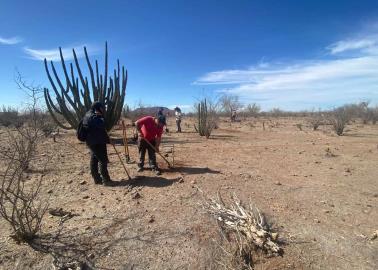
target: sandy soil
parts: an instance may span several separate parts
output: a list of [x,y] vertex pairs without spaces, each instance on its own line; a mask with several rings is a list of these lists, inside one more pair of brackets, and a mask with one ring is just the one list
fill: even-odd
[[[328,127],[322,127],[317,131],[312,131],[306,124],[305,119],[248,119],[236,124],[223,119],[212,137],[207,140],[194,133],[190,119],[184,119],[183,134],[169,133],[164,135],[162,152],[169,151],[174,143],[175,153],[175,168],[169,171],[160,157],[158,159],[164,173],[158,178],[149,171],[138,173],[136,164],[126,165],[133,177],[129,182],[113,149],[108,147],[111,177],[117,182],[117,186],[109,187],[94,185],[89,173],[89,155],[85,145],[77,142],[73,132],[60,133],[55,144],[49,138],[44,144],[44,154],[53,156],[42,191],[43,196],[51,196],[50,208],[61,208],[76,214],[63,222],[59,218],[47,214],[43,222],[44,236],[34,244],[34,249],[24,244],[18,245],[8,236],[12,233],[5,221],[0,219],[0,269],[53,269],[51,252],[67,259],[80,258],[91,263],[98,269],[210,269],[212,241],[218,235],[216,223],[202,209],[200,205],[202,198],[195,186],[199,187],[209,196],[214,196],[218,190],[226,197],[234,192],[243,201],[253,201],[267,216],[279,232],[284,245],[285,255],[275,258],[259,258],[255,269],[378,269],[378,239],[370,240],[370,236],[378,229],[378,126],[355,124],[348,126],[345,136],[335,136]],[[131,159],[137,161],[137,149],[135,145],[130,145]],[[116,130],[111,135],[120,138],[122,131]],[[123,154],[123,146],[117,143],[117,150]],[[303,130],[298,130],[297,123],[303,123]],[[172,125],[169,129],[174,130],[173,120],[169,120]],[[171,152],[167,158],[172,161]]]

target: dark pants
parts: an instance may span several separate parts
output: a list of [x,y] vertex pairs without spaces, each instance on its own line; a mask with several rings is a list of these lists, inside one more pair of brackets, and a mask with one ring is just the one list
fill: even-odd
[[[148,151],[149,163],[152,169],[157,169],[158,167],[156,161],[156,155],[155,150],[144,140],[146,139],[140,139],[138,143],[139,157],[139,161],[138,166],[143,169],[146,151],[147,150]],[[150,142],[155,148],[156,143],[154,139],[152,142]]]
[[[108,172],[107,165],[109,162],[107,154],[107,149],[106,144],[99,144],[95,145],[89,145],[89,148],[91,152],[90,166],[91,174],[95,182],[95,183],[99,183],[103,182],[110,181],[110,177]],[[99,166],[100,168],[100,175],[99,172]]]
[[176,120],[177,129],[178,130],[176,131],[181,133],[181,120]]

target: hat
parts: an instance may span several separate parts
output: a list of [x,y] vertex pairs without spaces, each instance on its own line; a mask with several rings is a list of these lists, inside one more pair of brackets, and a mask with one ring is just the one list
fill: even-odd
[[104,109],[104,106],[102,102],[97,101],[93,103],[92,102],[91,108],[93,111],[97,110]]
[[166,125],[166,117],[163,115],[159,115],[158,118],[158,123],[163,124],[165,127]]

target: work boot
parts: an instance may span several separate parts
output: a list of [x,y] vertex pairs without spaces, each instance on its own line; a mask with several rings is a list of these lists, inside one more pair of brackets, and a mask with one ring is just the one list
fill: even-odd
[[95,184],[102,184],[102,180],[101,176],[97,173],[97,174],[94,172],[92,172],[92,177],[94,181]]
[[109,179],[104,180],[106,179],[104,179],[102,183],[104,186],[112,186],[114,183],[115,182]]
[[162,174],[161,173],[159,169],[155,167],[153,167],[152,170],[155,174],[156,175],[158,176]]

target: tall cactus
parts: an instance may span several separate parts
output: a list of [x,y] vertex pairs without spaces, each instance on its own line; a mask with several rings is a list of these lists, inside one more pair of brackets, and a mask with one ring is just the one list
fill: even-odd
[[198,128],[195,124],[194,126],[196,130],[199,134],[201,136],[206,136],[206,138],[209,138],[213,129],[216,125],[214,118],[212,114],[211,109],[209,110],[207,104],[208,106],[206,99],[204,99],[197,104],[197,120]]
[[[52,79],[46,58],[44,61],[45,69],[49,80],[53,90],[53,96],[48,88],[44,88],[44,95],[47,108],[55,122],[62,128],[67,129],[77,129],[79,122],[90,108],[93,101],[101,101],[105,106],[105,111],[104,116],[107,130],[109,131],[117,122],[120,118],[124,102],[126,92],[127,76],[127,71],[122,65],[122,74],[120,74],[120,63],[117,59],[117,67],[114,71],[114,75],[108,77],[108,52],[107,43],[105,43],[105,66],[104,75],[99,73],[99,69],[97,59],[95,62],[95,72],[89,59],[86,47],[84,47],[84,51],[87,64],[90,75],[90,83],[87,77],[83,75],[79,63],[75,50],[73,50],[74,61],[78,75],[78,78],[74,72],[73,63],[70,63],[70,72],[68,72],[61,48],[59,46],[60,58],[65,80],[64,86],[56,71],[53,61],[50,62],[51,68],[55,81]],[[63,116],[67,123],[63,123],[60,119]],[[55,96],[55,101],[52,100]]]

